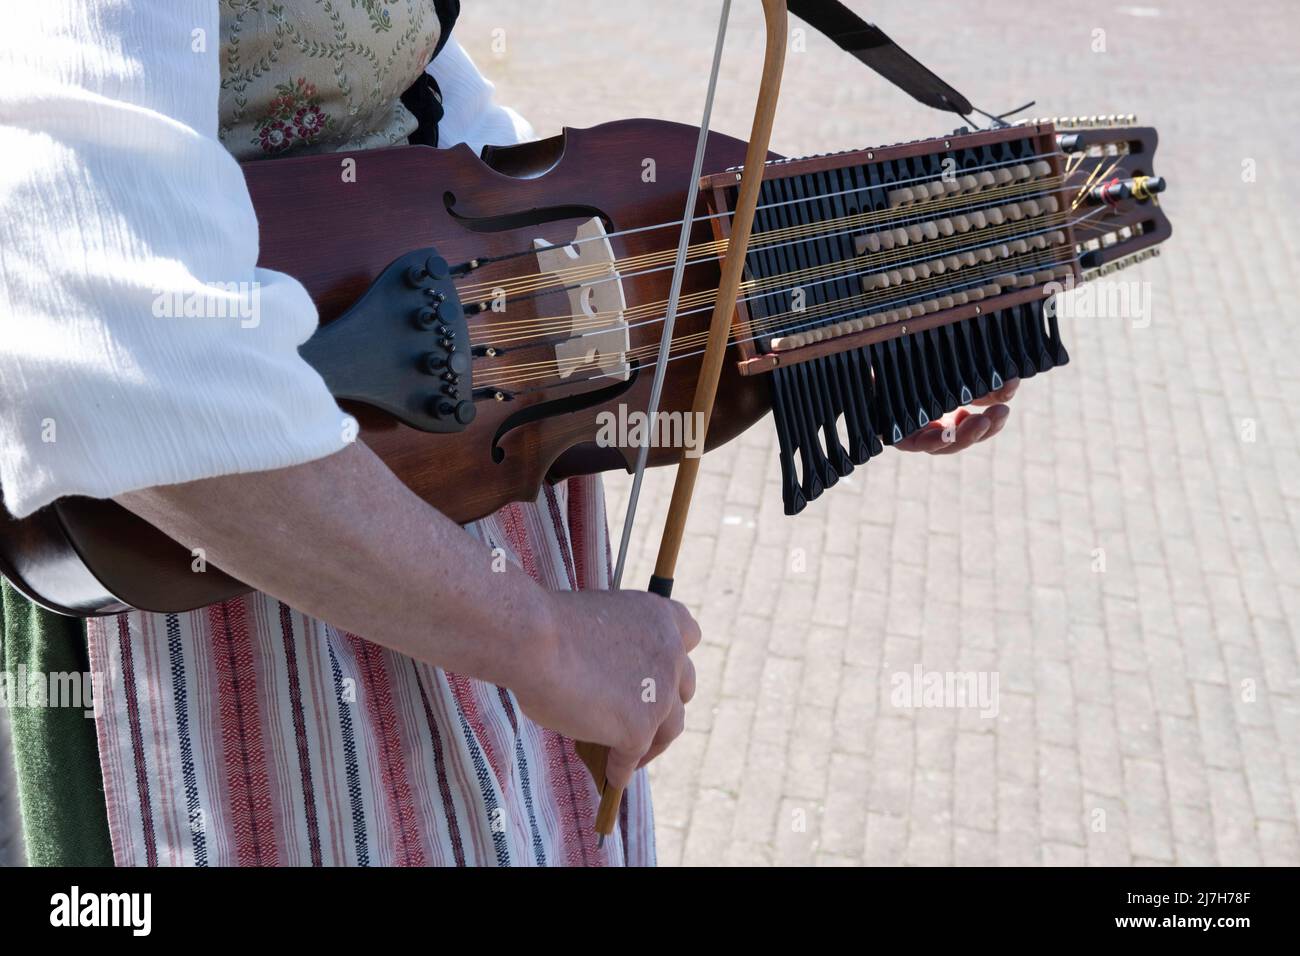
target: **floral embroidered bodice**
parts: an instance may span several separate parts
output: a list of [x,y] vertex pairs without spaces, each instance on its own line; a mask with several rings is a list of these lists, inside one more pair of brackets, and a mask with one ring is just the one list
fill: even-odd
[[402,143],[417,126],[416,118],[400,103],[400,95],[419,77],[438,46],[441,25],[432,0],[220,0],[221,67],[219,139],[239,161],[289,153],[369,148]]

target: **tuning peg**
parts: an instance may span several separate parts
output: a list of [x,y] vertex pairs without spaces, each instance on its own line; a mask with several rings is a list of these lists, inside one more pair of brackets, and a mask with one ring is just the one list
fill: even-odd
[[454,417],[457,422],[462,425],[467,425],[473,421],[476,415],[476,409],[472,402],[465,400],[454,402],[444,397],[436,396],[429,401],[429,413],[435,417],[442,419]]
[[1087,202],[1091,205],[1113,204],[1131,198],[1142,202],[1163,191],[1167,187],[1163,177],[1157,176],[1144,177],[1139,176],[1128,179],[1112,181],[1092,188],[1086,196]]

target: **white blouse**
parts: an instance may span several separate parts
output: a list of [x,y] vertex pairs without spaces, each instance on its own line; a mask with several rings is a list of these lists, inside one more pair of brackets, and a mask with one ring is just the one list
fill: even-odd
[[[257,268],[259,232],[240,168],[218,140],[218,17],[216,0],[119,1],[43,0],[8,7],[0,40],[0,446],[0,484],[6,509],[20,518],[64,495],[108,497],[145,487],[300,464],[342,450],[355,427],[296,350],[316,329],[317,313],[301,284],[284,274]],[[439,130],[440,145],[512,143],[532,136],[521,117],[492,103],[492,88],[453,39],[429,68],[442,90],[446,114]],[[198,53],[197,30],[214,41]]]

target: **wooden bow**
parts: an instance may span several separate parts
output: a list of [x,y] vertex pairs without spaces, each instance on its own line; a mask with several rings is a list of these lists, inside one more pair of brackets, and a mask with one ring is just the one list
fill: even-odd
[[[693,418],[700,423],[699,448],[704,446],[727,346],[774,121],[785,57],[787,30],[786,0],[762,0],[766,29],[766,45],[759,91],[727,247],[721,267],[721,277],[693,403]],[[687,456],[683,448],[650,590],[667,598],[671,593],[674,575],[701,458]],[[579,742],[576,749],[600,788],[601,800],[594,827],[602,840],[613,832],[624,790],[608,785],[605,776],[608,747]],[[725,0],[709,100],[701,130],[694,186],[698,183],[698,161],[708,130],[708,115],[730,0]],[[691,189],[683,227],[683,246],[679,250],[673,288],[680,289],[680,276],[685,264],[684,246],[693,220],[695,188]],[[666,322],[656,373],[656,385],[661,382],[672,332],[671,320]],[[635,492],[629,505],[615,586],[619,583],[636,502]],[[639,458],[633,481],[634,489],[638,490],[647,459],[643,453]],[[658,387],[653,389],[649,413],[652,420],[657,410]],[[670,308],[670,316],[675,315],[675,300]]]

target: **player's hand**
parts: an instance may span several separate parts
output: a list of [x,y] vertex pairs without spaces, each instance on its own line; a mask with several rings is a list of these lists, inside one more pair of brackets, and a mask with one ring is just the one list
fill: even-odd
[[940,455],[956,453],[993,437],[1005,427],[1010,411],[1006,403],[1013,397],[1019,385],[1019,379],[1008,380],[999,390],[990,392],[970,405],[960,408],[923,428],[894,446],[900,450]]

